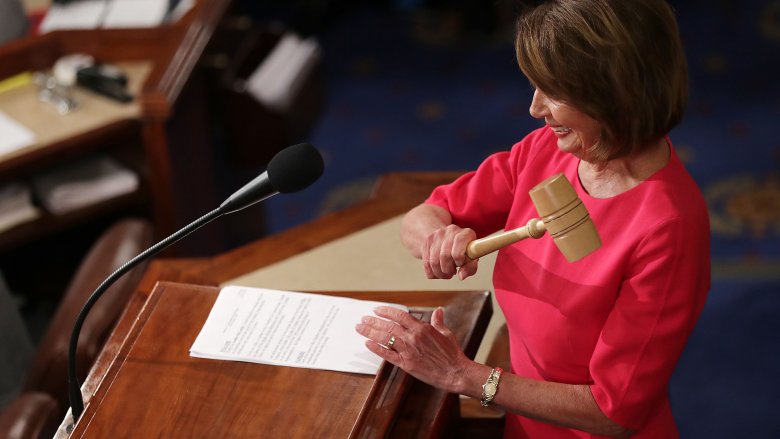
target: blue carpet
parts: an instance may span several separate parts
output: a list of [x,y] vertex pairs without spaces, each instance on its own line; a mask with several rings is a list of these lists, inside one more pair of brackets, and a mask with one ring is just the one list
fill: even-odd
[[706,307],[683,355],[671,383],[671,403],[683,438],[780,438],[780,421],[777,416],[780,405],[780,381],[776,378],[780,367],[780,340],[777,315],[780,310],[780,293],[777,282],[756,281],[750,282],[721,281],[715,283],[709,295]]
[[[684,438],[780,438],[780,321],[775,316],[780,314],[780,145],[777,133],[780,109],[780,1],[723,2],[672,2],[676,7],[690,67],[691,101],[684,123],[670,134],[683,160],[709,202],[712,224],[713,287],[698,326],[671,383],[672,404]],[[316,36],[322,44],[328,97],[327,106],[310,141],[326,155],[326,173],[320,181],[304,192],[268,200],[269,226],[274,232],[311,220],[328,211],[342,208],[366,196],[375,178],[389,171],[472,170],[489,153],[507,148],[540,123],[527,115],[532,91],[516,65],[511,37],[498,30],[489,36],[458,29],[457,15],[433,15],[387,5],[352,7]]]

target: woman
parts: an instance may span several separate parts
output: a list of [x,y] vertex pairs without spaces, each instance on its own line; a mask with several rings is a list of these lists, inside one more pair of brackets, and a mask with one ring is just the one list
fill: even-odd
[[536,215],[527,191],[554,173],[562,173],[570,180],[602,236],[602,248],[575,263],[568,263],[549,237],[521,241],[498,252],[493,278],[496,297],[505,315],[510,336],[511,371],[502,371],[466,359],[444,323],[443,310],[435,310],[430,324],[421,323],[394,309],[378,308],[375,316],[365,316],[357,327],[370,350],[423,381],[441,389],[482,399],[483,405],[496,404],[507,409],[505,437],[559,438],[605,436],[647,438],[678,437],[667,394],[668,381],[704,303],[710,280],[708,215],[702,196],[676,154],[667,133],[680,122],[687,102],[687,69],[674,15],[664,0],[561,0],[544,2],[518,18],[516,49],[519,66],[535,88],[529,113],[546,123],[507,151],[490,156],[476,170],[434,191],[426,202],[410,211],[403,220],[402,240],[415,257],[421,258],[428,278],[465,278],[477,272],[478,260],[468,260],[464,254],[468,242],[499,230],[517,228]]

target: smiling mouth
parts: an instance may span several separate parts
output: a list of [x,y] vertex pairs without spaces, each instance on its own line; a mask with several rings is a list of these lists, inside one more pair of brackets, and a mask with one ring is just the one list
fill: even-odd
[[572,131],[571,128],[563,127],[550,127],[554,133],[559,134],[567,134],[571,132]]

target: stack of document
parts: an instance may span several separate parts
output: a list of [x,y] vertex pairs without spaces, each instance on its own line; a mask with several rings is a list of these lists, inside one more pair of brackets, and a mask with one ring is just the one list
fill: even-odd
[[6,185],[0,188],[0,232],[10,229],[18,225],[35,219],[40,216],[40,210],[33,205],[30,188],[24,184],[15,182]]
[[0,136],[0,155],[12,153],[31,145],[35,143],[35,136],[33,132],[12,118],[0,111]]
[[247,91],[258,101],[274,111],[287,112],[291,110],[293,98],[298,95],[299,88],[303,86],[305,79],[318,62],[320,50],[317,41],[311,38],[303,40],[292,33],[286,33],[270,53],[249,77],[246,84]]
[[175,8],[171,9],[172,2],[168,0],[71,0],[67,2],[54,2],[49,8],[40,26],[40,33],[46,33],[56,30],[67,29],[124,28],[145,28],[159,26],[166,22],[174,22],[195,5],[193,0],[181,0],[177,2]]
[[34,177],[33,182],[35,191],[44,207],[52,213],[61,214],[115,197],[134,192],[139,187],[139,180],[136,174],[109,157],[97,157],[72,164]]
[[201,331],[190,350],[191,357],[250,362],[282,366],[339,371],[367,374],[376,374],[383,360],[365,347],[365,338],[356,332],[355,327],[364,315],[373,315],[373,309],[381,304],[408,311],[405,306],[350,298],[306,293],[237,286],[228,286],[222,289]]

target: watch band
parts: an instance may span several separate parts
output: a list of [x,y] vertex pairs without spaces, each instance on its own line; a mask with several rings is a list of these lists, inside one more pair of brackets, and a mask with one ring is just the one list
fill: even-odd
[[487,407],[492,401],[496,393],[497,393],[500,379],[503,369],[499,367],[495,367],[497,368],[493,368],[490,374],[485,383],[482,387],[481,404],[483,407]]

